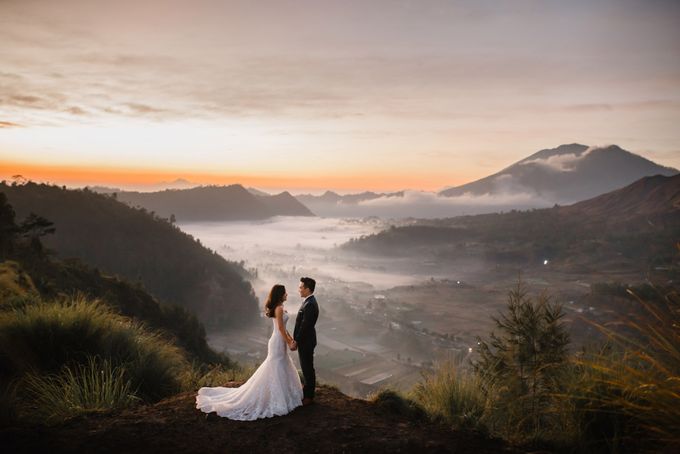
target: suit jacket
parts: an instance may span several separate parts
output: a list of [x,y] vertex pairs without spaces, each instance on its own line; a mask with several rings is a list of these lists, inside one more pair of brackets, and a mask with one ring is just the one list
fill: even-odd
[[317,343],[315,327],[319,312],[318,305],[314,295],[312,295],[305,300],[306,301],[298,312],[294,330],[293,337],[297,344],[303,348],[311,348],[315,347]]

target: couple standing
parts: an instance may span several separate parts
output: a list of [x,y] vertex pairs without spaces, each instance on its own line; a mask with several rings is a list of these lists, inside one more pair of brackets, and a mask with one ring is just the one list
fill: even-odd
[[[215,412],[220,416],[238,420],[252,420],[286,414],[299,406],[313,403],[315,390],[314,349],[317,344],[315,326],[319,312],[318,305],[313,294],[316,283],[314,279],[307,277],[300,278],[299,291],[300,295],[304,300],[297,315],[293,336],[286,330],[288,315],[282,306],[288,297],[284,285],[274,285],[270,292],[265,305],[265,314],[273,320],[273,331],[268,343],[268,353],[266,359],[243,385],[237,388],[217,387],[201,387],[196,397],[196,408],[206,413]],[[288,347],[292,351],[297,350],[305,383],[303,387],[296,369],[288,353]]]

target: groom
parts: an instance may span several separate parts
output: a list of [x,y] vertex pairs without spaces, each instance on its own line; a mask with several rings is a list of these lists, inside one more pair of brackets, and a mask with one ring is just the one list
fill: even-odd
[[297,346],[301,368],[304,377],[303,398],[302,405],[308,405],[313,403],[315,388],[315,372],[313,363],[314,357],[314,349],[317,343],[316,338],[315,324],[318,317],[319,311],[317,302],[313,294],[316,283],[314,279],[307,277],[300,278],[299,290],[300,296],[305,299],[302,304],[297,316],[293,336],[295,342],[294,347]]

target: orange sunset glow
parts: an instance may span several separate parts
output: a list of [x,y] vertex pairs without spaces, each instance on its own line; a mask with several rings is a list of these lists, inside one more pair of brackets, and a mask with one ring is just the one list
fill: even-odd
[[198,184],[245,184],[270,189],[309,190],[436,190],[468,182],[497,171],[540,149],[574,142],[595,145],[617,144],[663,165],[680,167],[680,58],[677,5],[667,2],[556,2],[479,2],[309,1],[273,2],[160,0],[108,2],[77,0],[41,2],[11,0],[0,2],[0,40],[11,45],[0,49],[0,156],[2,179],[16,175],[68,185],[102,184],[130,188],[182,179]]
[[277,175],[266,176],[254,175],[233,175],[171,171],[161,171],[149,169],[98,167],[75,167],[18,163],[14,162],[0,162],[0,175],[8,180],[17,175],[35,180],[73,187],[89,186],[98,184],[142,190],[160,182],[171,182],[177,178],[206,185],[222,185],[239,184],[275,190],[308,190],[316,188],[331,187],[343,191],[372,190],[398,190],[406,188],[418,188],[426,190],[436,190],[451,182],[451,178],[443,173],[436,179],[431,176],[383,174],[373,171],[369,174],[363,174],[294,177]]

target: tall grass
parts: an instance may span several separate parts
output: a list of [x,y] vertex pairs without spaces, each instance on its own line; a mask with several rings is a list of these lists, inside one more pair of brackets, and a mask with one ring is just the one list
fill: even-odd
[[413,389],[410,394],[414,400],[424,408],[427,413],[434,417],[442,419],[452,426],[458,428],[473,428],[479,430],[486,430],[483,420],[487,405],[487,400],[482,391],[480,379],[473,374],[465,373],[450,360],[436,365],[434,371],[425,373],[422,379]]
[[588,375],[588,380],[581,380],[581,386],[575,394],[577,398],[588,403],[585,407],[586,412],[595,413],[604,409],[624,422],[624,441],[642,435],[659,444],[680,447],[680,297],[676,290],[664,295],[656,302],[645,301],[630,291],[641,307],[641,312],[614,325],[596,325],[608,337],[615,352],[602,352],[581,356],[576,361]]
[[110,361],[89,356],[86,363],[69,367],[65,365],[59,374],[40,375],[33,373],[27,374],[23,380],[25,390],[30,397],[31,404],[35,406],[34,415],[49,422],[55,421],[82,414],[100,412],[128,407],[138,401],[135,392],[123,366],[113,367]]
[[124,367],[125,377],[143,400],[154,401],[181,390],[181,373],[188,365],[182,351],[160,335],[149,331],[140,324],[114,313],[105,305],[96,300],[90,301],[80,295],[54,303],[41,302],[0,314],[0,378],[20,377],[30,373],[38,375],[60,373],[64,366],[71,368],[88,363],[90,357],[98,356],[109,361],[113,368]]

